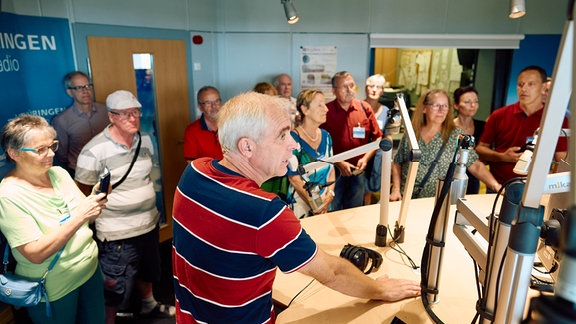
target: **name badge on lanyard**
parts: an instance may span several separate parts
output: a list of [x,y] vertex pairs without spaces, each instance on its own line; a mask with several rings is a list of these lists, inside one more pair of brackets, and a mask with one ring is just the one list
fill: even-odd
[[353,128],[353,138],[364,139],[366,136],[366,132],[365,128],[361,127],[359,122],[358,125],[358,126]]

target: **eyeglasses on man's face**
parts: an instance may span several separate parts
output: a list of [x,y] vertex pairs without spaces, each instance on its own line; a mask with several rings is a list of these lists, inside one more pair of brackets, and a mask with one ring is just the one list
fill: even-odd
[[212,101],[207,100],[202,102],[199,102],[200,105],[204,107],[213,106],[219,106],[221,103],[221,99],[217,99]]
[[345,83],[335,87],[339,90],[344,90],[344,91],[348,90],[353,91],[357,91],[356,84],[352,82],[353,83]]
[[440,110],[443,111],[447,111],[449,107],[449,105],[447,104],[431,103],[433,104],[427,104],[431,109],[432,111],[436,111]]
[[79,86],[70,86],[66,88],[70,90],[81,91],[85,91],[92,90],[93,86],[93,84],[85,84],[87,85]]
[[52,152],[56,152],[58,150],[59,144],[58,140],[54,140],[51,145],[36,147],[38,148],[33,148],[23,147],[18,150],[26,152],[31,152],[35,153],[40,156],[46,156],[49,150],[52,150]]
[[111,110],[110,113],[115,115],[119,117],[119,118],[123,120],[127,120],[131,117],[138,118],[142,115],[142,110],[140,109],[134,109],[136,110],[126,111],[117,111]]

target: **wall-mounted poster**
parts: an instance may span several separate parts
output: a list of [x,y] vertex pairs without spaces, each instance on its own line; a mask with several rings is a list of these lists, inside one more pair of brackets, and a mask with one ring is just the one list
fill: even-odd
[[430,89],[436,88],[443,89],[451,93],[459,87],[462,69],[458,59],[456,48],[444,48],[442,49],[399,49],[398,69],[399,73],[398,84],[403,86],[417,97]]
[[301,59],[300,63],[301,67],[300,89],[312,88],[316,88],[322,91],[328,99],[333,97],[332,91],[331,80],[332,76],[336,73],[337,65],[337,50],[336,46],[301,46]]

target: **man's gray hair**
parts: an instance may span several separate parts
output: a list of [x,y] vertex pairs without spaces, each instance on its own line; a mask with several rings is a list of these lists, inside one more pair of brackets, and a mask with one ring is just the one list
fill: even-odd
[[227,101],[221,109],[218,116],[218,134],[224,155],[228,152],[238,152],[237,142],[243,138],[249,138],[257,142],[263,137],[269,125],[268,110],[273,109],[283,109],[288,117],[287,103],[285,99],[253,92],[247,92],[236,96]]

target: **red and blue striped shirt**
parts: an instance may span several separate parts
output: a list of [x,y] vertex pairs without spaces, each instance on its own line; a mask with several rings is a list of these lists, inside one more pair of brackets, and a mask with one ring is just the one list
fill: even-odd
[[257,183],[220,165],[216,160],[202,158],[192,162],[183,173],[175,193],[173,213],[173,267],[175,291],[177,303],[177,323],[207,322],[236,323],[240,322],[261,323],[273,323],[275,319],[272,302],[272,286],[277,268],[286,273],[296,271],[315,257],[317,246],[302,228],[299,221],[283,201],[275,195],[261,190]]

